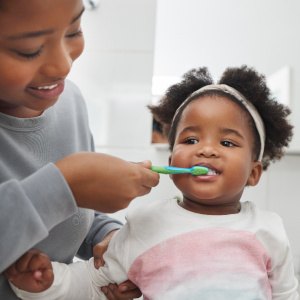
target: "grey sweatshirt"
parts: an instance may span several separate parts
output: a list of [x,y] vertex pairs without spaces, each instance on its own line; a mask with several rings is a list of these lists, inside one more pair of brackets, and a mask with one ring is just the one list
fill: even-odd
[[[109,232],[114,229],[120,228],[121,223],[101,213],[94,214],[92,210],[78,208],[71,192],[63,176],[53,163],[67,155],[80,151],[94,151],[93,141],[88,124],[86,107],[81,94],[75,85],[67,80],[65,90],[55,105],[47,110],[39,117],[25,119],[13,117],[0,113],[0,258],[0,273],[30,248],[37,248],[48,254],[51,260],[70,263],[76,254],[85,259],[89,258],[92,254],[92,247],[98,242]],[[10,289],[4,277],[0,274],[0,299],[6,300],[17,299]]]

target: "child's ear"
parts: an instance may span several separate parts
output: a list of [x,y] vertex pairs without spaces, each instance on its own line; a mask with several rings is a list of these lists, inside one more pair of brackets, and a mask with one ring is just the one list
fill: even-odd
[[259,182],[263,169],[261,162],[257,161],[256,160],[253,164],[251,172],[247,181],[247,186],[255,186]]

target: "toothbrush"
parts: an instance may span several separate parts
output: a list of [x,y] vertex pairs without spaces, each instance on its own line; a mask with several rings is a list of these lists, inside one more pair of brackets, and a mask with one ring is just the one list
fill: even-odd
[[182,174],[189,173],[195,176],[204,175],[206,175],[208,172],[208,168],[201,166],[196,166],[189,168],[182,168],[171,166],[153,166],[152,165],[151,170],[158,173],[167,174]]

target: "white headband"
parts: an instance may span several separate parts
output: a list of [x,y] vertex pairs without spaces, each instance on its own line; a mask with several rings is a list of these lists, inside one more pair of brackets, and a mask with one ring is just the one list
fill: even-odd
[[241,103],[247,110],[251,116],[253,120],[259,135],[260,141],[260,151],[258,161],[262,161],[264,151],[265,143],[265,127],[262,119],[260,115],[254,105],[249,101],[239,92],[235,89],[225,84],[212,84],[203,87],[197,90],[190,95],[177,109],[173,118],[173,123],[175,118],[178,114],[191,100],[200,95],[208,91],[221,91],[228,94],[232,96]]

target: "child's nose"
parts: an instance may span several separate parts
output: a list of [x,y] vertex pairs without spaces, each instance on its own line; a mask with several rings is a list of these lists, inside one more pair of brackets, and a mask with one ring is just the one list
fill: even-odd
[[217,157],[218,155],[217,148],[210,144],[204,144],[206,145],[201,145],[198,150],[197,153],[198,156],[211,157]]

